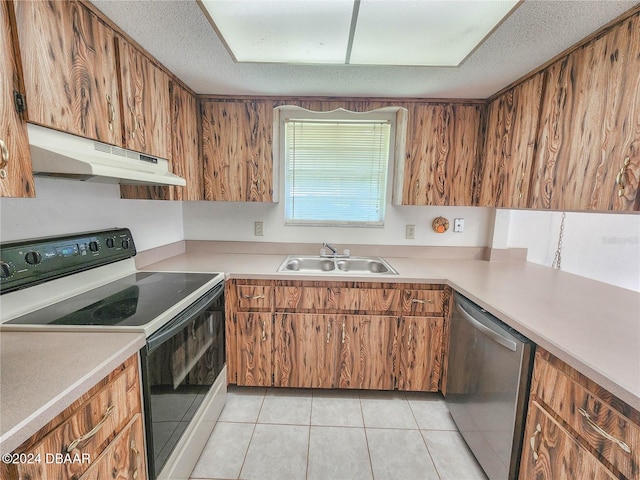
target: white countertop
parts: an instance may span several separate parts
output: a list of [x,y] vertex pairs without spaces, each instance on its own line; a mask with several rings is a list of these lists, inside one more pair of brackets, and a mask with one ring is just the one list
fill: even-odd
[[372,275],[366,276],[335,274],[306,275],[297,273],[277,273],[277,269],[286,255],[212,253],[200,250],[190,253],[185,253],[145,267],[150,270],[183,271],[223,271],[230,278],[278,279],[435,283],[446,283],[484,308],[636,409],[640,411],[640,294],[635,292],[528,262],[490,262],[478,260],[443,260],[423,258],[404,258],[384,257],[400,275]]
[[141,333],[4,332],[0,333],[0,453],[10,453],[127,359],[145,345],[145,336]]

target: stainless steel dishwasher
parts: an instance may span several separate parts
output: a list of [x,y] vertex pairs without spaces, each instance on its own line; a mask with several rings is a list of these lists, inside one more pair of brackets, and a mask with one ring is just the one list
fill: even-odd
[[533,360],[534,346],[532,342],[462,295],[456,293],[451,322],[449,360],[447,380],[446,403],[457,427],[487,475],[492,480],[517,479]]

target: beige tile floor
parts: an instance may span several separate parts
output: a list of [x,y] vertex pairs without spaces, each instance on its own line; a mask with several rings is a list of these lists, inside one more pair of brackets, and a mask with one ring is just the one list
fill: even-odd
[[429,394],[388,392],[246,388],[230,387],[226,405],[206,446],[191,476],[192,480],[210,479],[283,480],[354,480],[358,479],[397,480],[431,479],[438,480],[486,480],[486,477],[455,427],[441,394]]

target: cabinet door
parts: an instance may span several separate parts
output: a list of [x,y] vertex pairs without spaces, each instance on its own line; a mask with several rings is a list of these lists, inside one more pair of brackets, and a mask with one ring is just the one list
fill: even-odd
[[244,386],[271,386],[273,373],[273,338],[272,315],[265,313],[236,313],[237,343],[237,385]]
[[126,479],[146,479],[146,469],[144,432],[141,414],[136,414],[129,424],[121,431],[101,455],[96,459],[91,467],[79,480]]
[[120,62],[120,71],[122,88],[124,139],[126,147],[132,150],[167,159],[171,159],[172,155],[171,132],[171,108],[169,78],[167,74],[158,67],[139,50],[125,41],[122,37],[118,37],[118,51]]
[[205,200],[219,201],[268,202],[273,201],[273,169],[272,146],[273,102],[256,100],[250,101],[228,101],[204,100],[201,105],[202,121],[202,151],[204,167]]
[[16,57],[11,17],[13,16],[12,3],[4,1],[0,3],[0,63],[3,67],[0,73],[0,168],[3,168],[6,175],[0,175],[0,197],[34,197],[35,193],[26,125],[23,115],[17,112],[14,102],[14,92],[24,92],[21,84],[20,73],[20,63]]
[[[640,64],[640,13],[637,13],[603,35],[550,66],[542,106],[536,165],[532,194],[532,208],[570,210],[638,210],[640,206],[638,187],[640,170]],[[621,190],[616,184],[616,177],[622,169],[621,181],[626,186]]]
[[113,32],[78,1],[17,1],[15,5],[16,18],[24,76],[29,121],[70,133],[116,145],[123,145],[120,118],[120,101]]
[[542,408],[536,401],[531,401],[529,410],[525,435],[519,476],[519,480],[591,479],[596,480],[607,480],[617,478],[590,453],[574,440],[566,429],[548,414]]
[[474,171],[478,156],[480,123],[482,107],[478,105],[443,105],[415,104],[410,108],[406,152],[403,177],[402,204],[411,205],[473,205]]
[[393,353],[397,326],[397,317],[383,316],[353,315],[345,315],[340,317],[340,324],[337,333],[339,337],[338,367],[339,371],[338,388],[389,390],[393,389],[395,380],[393,364],[394,357]]
[[529,186],[534,157],[535,145],[544,78],[544,73],[539,73],[493,100],[488,106],[486,137],[480,176],[478,206],[516,208],[523,208],[527,206]]
[[274,374],[275,378],[274,385],[279,386],[310,388],[334,388],[336,383],[336,358],[337,350],[336,335],[341,321],[338,316],[330,315],[302,314],[277,314],[275,323]]
[[398,389],[409,391],[423,391],[438,392],[440,377],[442,367],[442,348],[444,325],[444,319],[440,317],[402,317],[397,338],[397,351],[399,355],[398,370]]
[[187,183],[186,187],[172,187],[173,192],[172,199],[187,201],[198,201],[203,199],[204,188],[203,181],[203,170],[199,155],[199,140],[197,110],[197,101],[194,95],[175,82],[172,89],[172,130],[173,134],[172,151],[172,167],[173,173],[186,179]]

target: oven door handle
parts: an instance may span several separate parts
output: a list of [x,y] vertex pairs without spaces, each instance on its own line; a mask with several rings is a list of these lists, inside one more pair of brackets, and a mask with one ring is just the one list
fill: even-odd
[[169,338],[173,336],[191,322],[193,318],[198,316],[204,311],[216,300],[224,293],[224,282],[220,282],[210,290],[171,320],[159,330],[150,336],[147,340],[147,354],[151,353],[161,345]]

